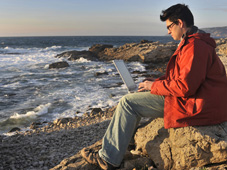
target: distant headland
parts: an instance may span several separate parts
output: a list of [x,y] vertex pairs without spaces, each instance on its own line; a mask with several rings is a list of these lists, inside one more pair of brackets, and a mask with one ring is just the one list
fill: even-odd
[[224,27],[218,27],[204,28],[200,28],[203,30],[208,33],[211,33],[211,36],[214,37],[223,37],[221,38],[227,37],[227,26],[222,26]]

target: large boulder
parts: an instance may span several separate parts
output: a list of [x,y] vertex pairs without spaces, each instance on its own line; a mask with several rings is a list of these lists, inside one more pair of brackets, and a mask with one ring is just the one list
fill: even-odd
[[58,68],[56,69],[60,68],[64,68],[69,67],[69,65],[66,61],[62,61],[60,62],[56,62],[49,65],[49,69],[55,69]]
[[138,130],[135,136],[136,150],[140,151],[144,154],[148,154],[149,156],[154,162],[159,169],[170,170],[185,170],[189,169],[193,167],[202,167],[206,165],[221,163],[227,161],[227,122],[221,124],[210,126],[201,126],[177,128],[165,129],[164,128],[163,118],[158,118],[153,121],[145,127],[138,129]]

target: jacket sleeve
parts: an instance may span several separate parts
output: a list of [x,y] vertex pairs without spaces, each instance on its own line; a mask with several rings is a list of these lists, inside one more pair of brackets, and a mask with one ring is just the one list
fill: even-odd
[[[184,97],[188,97],[195,94],[197,90],[205,79],[206,77],[207,69],[209,65],[211,58],[210,60],[211,47],[209,46],[204,42],[199,42],[202,40],[197,40],[184,46],[177,55],[174,68],[174,72],[172,73],[174,78],[172,79],[168,78],[163,80],[158,80],[154,82],[151,88],[151,93],[154,94],[166,96]],[[176,72],[178,73],[173,73]]]

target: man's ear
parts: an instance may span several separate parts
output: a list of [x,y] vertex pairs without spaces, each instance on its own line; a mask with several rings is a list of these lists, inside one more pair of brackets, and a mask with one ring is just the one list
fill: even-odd
[[184,22],[180,19],[178,19],[178,24],[181,28],[186,27],[185,22]]

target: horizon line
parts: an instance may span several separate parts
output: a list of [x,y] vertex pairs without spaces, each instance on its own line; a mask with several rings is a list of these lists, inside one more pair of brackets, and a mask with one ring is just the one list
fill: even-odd
[[137,37],[142,36],[147,36],[145,37],[152,36],[171,36],[169,35],[20,35],[16,36],[0,36],[0,38],[9,38],[16,37],[14,38],[19,37],[17,38],[22,37],[80,37],[82,36],[87,37],[85,36],[90,37],[88,36],[93,37],[109,37],[107,36],[112,37],[117,37],[130,36],[132,37],[133,36]]

